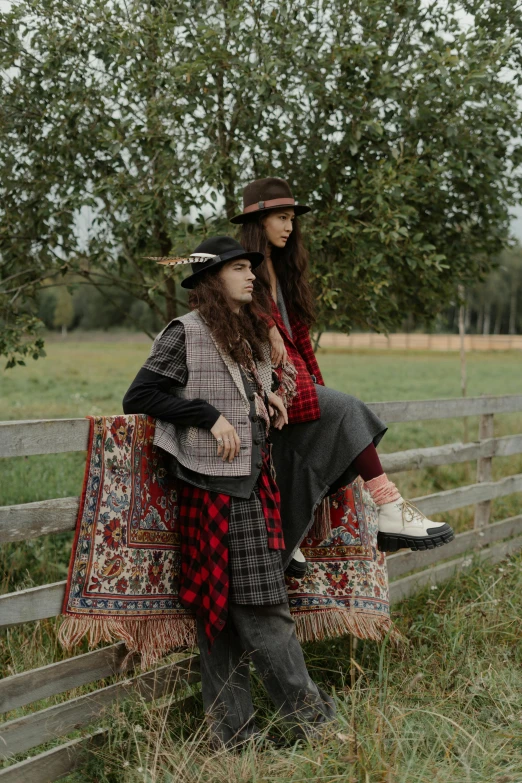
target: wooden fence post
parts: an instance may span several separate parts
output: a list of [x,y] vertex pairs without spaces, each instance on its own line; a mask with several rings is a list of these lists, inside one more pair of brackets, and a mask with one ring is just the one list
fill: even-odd
[[[491,501],[488,500],[477,503],[475,509],[474,529],[480,528],[488,524],[490,519]],[[486,482],[491,480],[492,470],[492,457],[483,457],[477,460],[477,482]],[[493,437],[494,433],[494,414],[486,414],[481,416],[479,426],[479,440]]]

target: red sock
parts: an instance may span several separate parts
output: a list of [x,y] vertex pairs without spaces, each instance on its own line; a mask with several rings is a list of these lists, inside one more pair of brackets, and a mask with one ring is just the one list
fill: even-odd
[[353,462],[353,464],[358,473],[365,482],[380,476],[384,473],[382,465],[373,442],[359,454]]
[[373,443],[372,443],[357,456],[353,463],[359,474],[365,483],[365,487],[370,493],[375,503],[379,506],[389,502],[393,502],[399,498],[400,494],[394,483],[390,481],[384,472],[377,452]]

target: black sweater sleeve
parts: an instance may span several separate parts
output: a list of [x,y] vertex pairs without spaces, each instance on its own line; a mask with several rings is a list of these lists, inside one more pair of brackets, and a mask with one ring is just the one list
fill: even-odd
[[215,407],[201,399],[187,400],[174,396],[171,392],[172,388],[178,386],[173,379],[142,367],[123,398],[123,409],[125,414],[135,414],[142,413],[175,424],[183,426],[194,426],[207,429],[211,429],[221,414]]

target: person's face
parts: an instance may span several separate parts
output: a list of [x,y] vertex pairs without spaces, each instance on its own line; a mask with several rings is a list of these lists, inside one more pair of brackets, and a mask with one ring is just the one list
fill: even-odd
[[242,259],[237,259],[223,265],[218,274],[224,287],[226,296],[232,309],[238,313],[240,306],[252,302],[253,284],[256,276],[252,272],[250,260]]
[[295,213],[293,208],[285,208],[287,209],[276,210],[269,213],[263,221],[263,224],[268,241],[274,246],[280,248],[285,247],[289,237],[292,232]]

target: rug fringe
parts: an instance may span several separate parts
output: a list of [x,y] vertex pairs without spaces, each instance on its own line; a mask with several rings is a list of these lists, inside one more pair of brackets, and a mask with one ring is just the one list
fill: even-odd
[[314,520],[310,529],[306,536],[322,541],[331,537],[330,501],[329,497],[325,497],[316,508],[314,514]]
[[[68,615],[63,617],[58,634],[59,642],[69,651],[84,639],[88,639],[89,648],[94,648],[101,642],[112,643],[123,640],[129,652],[122,663],[123,669],[132,655],[138,653],[141,658],[141,670],[147,670],[175,649],[197,647],[196,623],[193,617],[122,619],[75,617]],[[388,633],[394,643],[402,642],[402,636],[394,627],[391,619],[380,616],[372,616],[362,612],[354,613],[347,610],[333,608],[307,612],[302,611],[292,612],[298,639],[302,642],[317,641],[351,634],[361,639],[382,642]]]
[[333,608],[307,612],[301,611],[293,614],[298,639],[302,642],[316,641],[331,638],[336,638],[349,634],[361,639],[368,639],[379,642],[383,640],[389,633],[390,639],[395,643],[402,642],[402,635],[397,631],[389,617],[372,616],[362,612],[355,613],[348,610]]
[[63,647],[69,651],[84,639],[88,639],[89,648],[94,648],[101,642],[110,642],[123,641],[129,652],[121,666],[125,667],[129,657],[137,652],[141,657],[141,669],[146,670],[177,648],[197,647],[196,623],[194,617],[173,617],[128,619],[76,617],[68,615],[64,617],[59,629],[58,638]]

